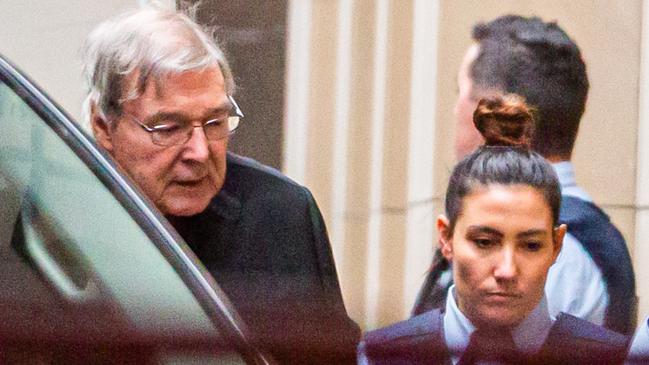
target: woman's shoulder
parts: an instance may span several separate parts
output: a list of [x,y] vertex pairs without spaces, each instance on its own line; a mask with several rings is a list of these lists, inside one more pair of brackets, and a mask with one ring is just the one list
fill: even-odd
[[607,344],[611,346],[627,346],[630,339],[629,337],[601,326],[592,323],[585,320],[566,313],[561,312],[552,328],[550,335],[561,336],[567,336],[577,338],[581,340],[601,344],[599,345]]
[[626,336],[566,313],[560,313],[553,326],[543,347],[542,353],[555,359],[559,358],[566,363],[581,364],[618,364],[622,363],[626,355],[630,338]]
[[434,309],[400,322],[391,325],[386,327],[367,332],[364,337],[365,341],[373,343],[387,343],[411,338],[415,338],[419,336],[429,336],[430,334],[441,333],[442,312],[438,309]]
[[370,360],[369,363],[376,363],[375,360],[388,358],[393,359],[403,358],[412,360],[417,359],[419,354],[423,357],[430,357],[436,354],[443,357],[448,357],[443,337],[442,328],[442,314],[438,308],[411,318],[380,329],[367,332],[364,336],[359,346],[359,357]]

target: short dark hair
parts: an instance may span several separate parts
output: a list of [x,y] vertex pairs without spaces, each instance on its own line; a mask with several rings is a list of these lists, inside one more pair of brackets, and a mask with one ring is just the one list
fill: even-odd
[[559,156],[568,159],[572,152],[577,134],[580,120],[584,111],[589,85],[585,66],[579,48],[555,22],[544,22],[538,17],[527,18],[514,15],[505,15],[487,23],[480,23],[474,26],[472,36],[480,45],[479,54],[471,66],[470,75],[478,99],[481,91],[496,90],[505,93],[513,93],[523,96],[528,104],[537,110],[535,132],[532,142],[532,148],[544,156]]
[[533,134],[533,109],[527,106],[520,96],[510,94],[503,96],[494,96],[480,100],[473,117],[475,125],[485,139],[485,144],[466,157],[456,165],[450,177],[445,199],[445,209],[451,235],[462,211],[464,197],[481,187],[492,185],[521,185],[533,187],[542,194],[551,212],[553,227],[558,224],[561,196],[559,181],[553,168],[544,157],[530,149],[530,138]]

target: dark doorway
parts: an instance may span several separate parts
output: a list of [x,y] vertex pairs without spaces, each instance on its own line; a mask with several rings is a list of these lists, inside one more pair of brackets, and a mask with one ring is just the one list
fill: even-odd
[[[288,6],[287,0],[202,0],[197,10],[196,18],[199,23],[215,28],[215,33],[220,44],[225,51],[232,68],[237,86],[236,99],[245,115],[239,130],[231,139],[230,150],[243,155],[251,157],[263,163],[280,169],[282,159],[283,117],[285,83],[285,70],[286,22]],[[194,4],[197,0],[179,3]]]

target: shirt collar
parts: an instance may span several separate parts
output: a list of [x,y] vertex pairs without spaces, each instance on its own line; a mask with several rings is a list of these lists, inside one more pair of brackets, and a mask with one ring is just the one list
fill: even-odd
[[447,294],[446,307],[444,314],[443,320],[444,336],[447,347],[452,358],[459,358],[468,346],[470,335],[475,331],[475,327],[473,325],[458,308],[454,297],[455,293],[455,285],[451,285]]
[[212,200],[209,205],[207,209],[211,211],[221,217],[228,220],[234,220],[238,219],[240,214],[242,205],[240,201],[235,196],[231,194],[225,189],[221,189],[221,190]]
[[[555,319],[550,316],[546,297],[544,295],[540,302],[526,318],[516,327],[512,331],[512,337],[518,349],[525,353],[532,354],[538,352],[544,343]],[[464,314],[459,309],[454,297],[455,289],[455,284],[449,288],[443,320],[445,341],[453,362],[456,363],[468,346],[470,337],[476,328]]]
[[235,221],[239,219],[242,208],[241,202],[234,196],[222,189],[210,202],[207,208],[202,212],[192,216],[168,216],[166,217],[183,239],[189,244],[192,249],[196,251],[200,249],[195,243],[197,231],[195,227],[208,226],[214,224],[214,218],[217,217],[229,221]]
[[550,331],[555,319],[551,317],[548,307],[547,299],[544,295],[539,303],[531,313],[516,327],[512,331],[512,336],[516,345],[522,352],[530,354],[538,352],[544,343]]
[[575,176],[574,165],[569,161],[564,161],[560,162],[551,164],[554,170],[557,175],[561,188],[561,192],[563,195],[572,196],[592,203],[592,198],[582,189],[576,184],[576,180]]
[[226,163],[227,163],[225,180],[219,192],[212,200],[206,210],[215,214],[226,220],[237,220],[240,216],[242,208],[242,203],[236,190],[236,182],[231,182],[233,168],[232,166],[234,162],[232,161],[235,157],[231,152],[227,152]]
[[236,221],[240,216],[242,208],[241,201],[235,196],[231,194],[224,189],[221,190],[210,202],[206,209],[202,212],[190,217],[167,217],[177,230],[181,230],[184,225],[189,224],[194,224],[198,221],[207,224],[211,224],[212,220],[215,215],[225,220]]
[[576,186],[576,182],[574,168],[573,164],[569,161],[563,161],[561,162],[553,163],[551,164],[558,178],[562,188],[572,186]]

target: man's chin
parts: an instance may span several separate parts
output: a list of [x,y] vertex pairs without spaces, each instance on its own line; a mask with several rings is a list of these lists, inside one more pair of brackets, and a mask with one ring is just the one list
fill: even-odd
[[205,180],[200,184],[188,186],[173,185],[164,192],[163,197],[157,204],[160,210],[167,216],[192,216],[203,212],[207,207],[218,191],[210,184]]
[[207,207],[211,199],[207,200],[195,201],[181,201],[171,202],[170,204],[160,207],[160,209],[165,216],[176,216],[181,217],[192,216],[200,213],[204,211]]

